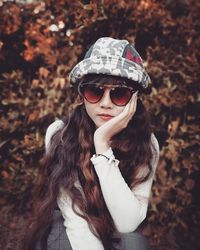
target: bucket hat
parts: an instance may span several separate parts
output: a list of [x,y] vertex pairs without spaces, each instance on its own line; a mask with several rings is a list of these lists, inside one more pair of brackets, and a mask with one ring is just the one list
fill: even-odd
[[74,66],[69,75],[70,82],[75,84],[77,81],[85,75],[92,74],[104,74],[109,75],[118,76],[132,80],[138,83],[142,88],[146,89],[151,82],[150,78],[144,67],[143,61],[139,54],[133,46],[126,40],[122,40],[116,39],[109,37],[102,37],[97,40],[89,49],[86,53],[83,60]]

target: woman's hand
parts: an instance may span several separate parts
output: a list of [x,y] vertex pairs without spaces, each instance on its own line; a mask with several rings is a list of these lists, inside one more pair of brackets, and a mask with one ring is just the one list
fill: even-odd
[[97,129],[94,134],[94,143],[97,155],[106,151],[107,151],[110,145],[110,140],[114,135],[118,133],[122,130],[126,128],[129,122],[132,118],[136,110],[137,102],[137,92],[132,95],[132,96],[129,102],[121,113],[108,121]]

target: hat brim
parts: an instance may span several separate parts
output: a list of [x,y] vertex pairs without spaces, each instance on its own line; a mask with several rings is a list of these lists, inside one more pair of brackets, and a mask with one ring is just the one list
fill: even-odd
[[106,56],[102,57],[93,57],[87,58],[78,63],[72,70],[70,73],[69,77],[71,82],[74,83],[85,75],[90,74],[103,74],[123,77],[137,82],[144,88],[148,87],[151,81],[149,76],[147,72],[145,71],[143,67],[142,67],[136,63],[126,59],[127,58],[117,57]]

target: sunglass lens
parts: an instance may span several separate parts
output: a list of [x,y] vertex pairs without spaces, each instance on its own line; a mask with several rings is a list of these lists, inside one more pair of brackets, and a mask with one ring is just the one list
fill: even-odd
[[129,101],[131,97],[132,93],[130,89],[122,87],[118,87],[111,91],[111,98],[113,103],[118,106],[122,106],[126,105]]
[[97,103],[101,98],[103,94],[103,90],[95,86],[89,86],[89,85],[85,87],[83,91],[83,95],[86,100],[91,103]]

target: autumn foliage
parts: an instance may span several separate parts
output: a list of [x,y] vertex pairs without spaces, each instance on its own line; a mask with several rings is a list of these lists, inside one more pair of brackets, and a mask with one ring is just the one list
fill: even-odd
[[193,0],[134,0],[106,0],[96,1],[60,0],[56,1],[46,0],[24,4],[20,1],[0,1],[0,136],[0,217],[1,249],[20,249],[20,238],[22,229],[28,219],[31,202],[32,187],[37,176],[38,162],[44,152],[44,136],[47,126],[57,117],[62,117],[71,111],[73,107],[72,103],[76,100],[76,93],[71,87],[68,80],[68,74],[76,62],[81,59],[88,48],[96,39],[102,36],[108,36],[127,39],[134,44],[144,60],[152,80],[152,91],[150,95],[143,97],[146,108],[150,111],[155,132],[160,144],[160,160],[155,181],[153,186],[151,202],[147,219],[141,228],[143,233],[147,236],[153,248],[157,250],[169,250],[173,249],[194,250],[200,249],[199,230],[200,213],[199,204],[200,200],[199,191],[200,186],[199,161],[200,156],[199,147],[200,136],[199,129],[199,113],[200,101],[199,90],[200,38],[199,34],[200,22],[200,2]]

